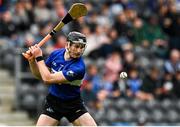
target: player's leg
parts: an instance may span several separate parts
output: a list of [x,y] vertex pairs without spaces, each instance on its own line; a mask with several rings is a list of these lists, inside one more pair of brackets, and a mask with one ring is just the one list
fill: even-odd
[[59,121],[51,117],[44,114],[41,114],[37,122],[36,126],[57,126],[59,122]]
[[74,121],[71,123],[75,126],[97,126],[94,120],[91,115],[87,112],[83,114],[78,118]]
[[36,125],[39,126],[57,126],[59,122],[59,120],[63,117],[61,113],[60,115],[57,111],[57,107],[58,108],[56,105],[56,100],[49,95],[48,94],[43,105],[42,112],[42,113],[39,118]]

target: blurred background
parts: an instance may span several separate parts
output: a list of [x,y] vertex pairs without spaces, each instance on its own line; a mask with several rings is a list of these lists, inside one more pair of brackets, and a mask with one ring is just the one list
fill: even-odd
[[[49,55],[53,50],[64,47],[66,42],[66,36],[70,31],[75,30],[84,33],[87,37],[88,45],[84,55],[87,71],[81,88],[82,92],[82,96],[89,111],[99,125],[107,125],[112,126],[117,125],[121,126],[125,125],[180,125],[180,30],[180,0],[72,0],[0,0],[0,125],[35,125],[37,119],[41,111],[45,95],[47,94],[47,87],[40,81],[35,79],[30,72],[27,61],[22,57],[21,53],[27,50],[28,47],[35,44],[51,31],[54,26],[58,23],[67,12],[72,4],[76,2],[82,2],[88,7],[88,15],[68,24],[52,39],[42,47],[45,57]],[[119,75],[122,70],[128,73],[128,78],[124,80],[120,79]],[[60,125],[70,125],[66,119],[62,119]]]

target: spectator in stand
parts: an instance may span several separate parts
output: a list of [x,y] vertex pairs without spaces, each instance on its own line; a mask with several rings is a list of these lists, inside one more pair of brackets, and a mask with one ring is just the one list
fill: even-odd
[[124,38],[122,37],[128,38],[129,30],[130,30],[128,24],[128,20],[126,15],[125,12],[122,11],[122,12],[117,15],[115,21],[114,25],[113,26],[117,31],[118,32],[118,36]]
[[107,97],[112,95],[111,94],[111,93],[113,89],[113,85],[112,82],[110,82],[108,78],[109,74],[108,76],[105,72],[101,79],[101,82],[98,83],[100,83],[99,86],[99,91],[97,93],[97,97],[99,102],[101,103],[105,100],[106,100]]
[[173,81],[173,86],[174,84],[173,89],[173,93],[176,98],[180,99],[180,68],[176,71]]
[[172,4],[165,5],[161,5],[159,10],[160,24],[163,30],[169,37],[169,41],[170,41],[169,45],[170,49],[176,48],[180,48],[180,44],[178,42],[180,41],[179,37],[180,33],[179,34],[180,23],[179,18],[180,16],[177,10],[175,3],[170,3]]
[[119,74],[123,67],[120,54],[119,53],[115,51],[116,52],[114,52],[106,59],[104,67],[104,74],[102,80],[102,85],[104,89],[105,87],[105,92],[103,89],[99,95],[101,96],[102,95],[107,95],[102,97],[106,98],[106,96],[107,96],[111,97],[110,96],[115,98],[120,96],[119,83],[118,85],[119,78]]
[[113,82],[115,83],[110,82],[109,79],[108,75],[105,73],[104,74],[102,77],[101,81],[99,83],[99,91],[97,93],[97,98],[99,102],[99,105],[101,105],[103,101],[104,101],[108,98],[112,98],[110,99],[114,98],[115,99],[120,97],[121,95],[120,88],[118,82]]
[[25,5],[23,1],[19,1],[17,2],[16,2],[14,11],[13,12],[13,23],[15,24],[18,31],[19,32],[23,32],[29,29],[31,25],[32,22],[30,21],[33,21],[34,17],[31,11],[31,16],[33,17],[29,17],[28,13],[25,7]]
[[60,34],[61,35],[58,35],[55,43],[53,47],[54,48],[53,51],[55,49],[64,48],[66,43],[66,37],[64,35]]
[[87,80],[83,81],[83,88],[81,90],[81,94],[82,98],[86,105],[90,108],[96,108],[94,109],[98,108],[98,101],[97,100],[95,91],[93,91],[93,82],[89,79],[90,80],[85,79]]
[[131,34],[132,32],[130,30],[130,26],[128,22],[129,22],[125,13],[126,12],[122,12],[118,15],[117,15],[114,22],[116,23],[113,24],[113,28],[117,31],[118,37],[116,44],[117,43],[116,45],[120,46],[129,42],[130,42],[130,37],[132,36]]
[[172,49],[170,53],[170,55],[169,60],[166,60],[164,64],[164,67],[165,71],[166,71],[172,74],[175,74],[176,70],[176,69],[180,68],[180,54],[179,50],[176,49]]
[[147,28],[147,32],[146,30],[147,34],[146,39],[150,42],[150,46],[151,46],[154,53],[155,53],[156,57],[165,58],[167,57],[168,48],[168,44],[167,39],[168,39],[166,35],[161,28],[158,22],[159,22],[158,16],[154,14],[150,16],[149,19],[149,23],[148,21],[149,26]]
[[[97,67],[96,65],[90,64],[88,67],[88,69],[84,79],[83,84],[81,88],[83,93],[82,96],[84,96],[84,98],[87,98],[93,102],[96,106],[96,108],[101,108],[102,104],[102,103],[107,97],[111,97],[116,98],[120,96],[120,91],[118,85],[114,83],[113,85],[111,81],[109,81],[109,75],[105,73],[100,77],[97,72],[98,72]],[[91,102],[90,106],[92,104]]]
[[173,92],[174,87],[173,89],[174,86],[173,81],[173,75],[171,73],[167,72],[165,72],[163,76],[162,82],[161,85],[162,85],[159,90],[158,92],[162,95],[159,96],[159,99],[171,98],[172,99],[174,97]]
[[6,10],[6,11],[2,13],[2,16],[0,20],[0,34],[1,36],[11,38],[16,32],[16,27],[12,20],[13,18],[12,13],[8,10]]
[[105,66],[104,71],[107,76],[108,81],[112,83],[117,82],[115,81],[119,80],[119,74],[122,69],[123,69],[122,60],[122,59],[119,53],[118,52],[114,52],[106,59],[105,64]]
[[34,12],[35,18],[35,22],[38,23],[47,22],[51,20],[51,12],[49,8],[48,10],[48,1],[46,0],[37,0],[37,2],[35,2]]
[[138,65],[139,66],[137,63],[137,59],[133,50],[133,45],[130,43],[126,43],[128,44],[124,44],[122,45],[123,57],[123,65],[124,69],[123,70],[127,72],[129,72],[132,68],[137,67],[135,68],[139,69]]
[[166,34],[163,32],[159,24],[158,23],[159,20],[157,15],[153,14],[148,18],[148,24],[147,29],[146,33],[147,31],[146,39],[152,44],[158,39],[160,39],[164,41],[163,45],[166,45],[167,42],[165,41],[167,38]]
[[149,46],[149,42],[147,40],[146,35],[147,37],[146,33],[147,34],[146,30],[147,24],[140,18],[138,17],[134,19],[132,30],[131,29],[132,35],[132,39],[133,45],[138,46],[148,47]]
[[52,21],[55,22],[59,22],[59,19],[62,19],[65,15],[67,11],[64,5],[64,2],[60,0],[53,0],[52,3],[52,7],[55,8],[51,10],[52,12]]
[[111,43],[112,41],[112,46],[118,51],[120,51],[120,46],[118,42],[118,37],[119,37],[116,29],[115,28],[111,28],[108,32],[108,38],[109,36]]
[[155,99],[158,95],[158,91],[160,86],[159,71],[156,67],[152,67],[150,70],[150,73],[143,78],[143,82],[140,88],[140,91],[137,92],[137,98],[139,98],[141,100],[151,100]]
[[105,73],[101,78],[100,75],[98,73],[97,66],[93,64],[89,64],[87,68],[87,73],[85,75],[82,86],[81,85],[82,95],[83,99],[86,99],[85,103],[87,103],[89,107],[94,106],[96,107],[94,108],[101,108],[102,104],[102,100],[103,102],[111,92],[113,89],[113,85],[107,80],[107,76]]
[[127,85],[127,89],[126,93],[128,97],[133,98],[135,98],[138,91],[139,91],[142,84],[142,80],[140,79],[138,70],[136,68],[132,68],[129,72],[129,78],[128,78],[126,83]]
[[100,88],[100,84],[101,78],[98,72],[98,70],[97,66],[93,64],[89,64],[87,68],[87,73],[86,73],[84,78],[82,88],[81,86],[82,90],[83,90],[85,86],[86,82],[91,82],[92,86],[92,93],[93,91],[96,95],[97,93],[98,92]]
[[95,31],[91,36],[91,38],[89,38],[89,45],[86,50],[86,53],[88,53],[88,56],[91,58],[96,59],[100,57],[103,57],[105,53],[106,52],[101,52],[104,50],[101,50],[101,47],[106,44],[109,44],[110,43],[110,39],[109,38],[104,31],[102,26],[98,26],[97,23],[95,27]]

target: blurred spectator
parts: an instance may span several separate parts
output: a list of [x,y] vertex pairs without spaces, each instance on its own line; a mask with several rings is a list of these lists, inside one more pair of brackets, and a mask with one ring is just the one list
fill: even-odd
[[109,56],[105,62],[104,68],[104,72],[103,79],[105,81],[104,84],[103,82],[104,86],[109,86],[108,89],[109,93],[106,93],[104,90],[100,93],[99,94],[100,97],[103,93],[104,95],[108,94],[106,95],[110,97],[116,98],[120,96],[120,91],[118,82],[119,78],[119,74],[123,67],[120,54],[119,53],[115,51],[116,52],[114,52]]
[[[30,21],[33,21],[33,18],[34,17],[31,9],[29,12],[30,15],[29,16],[25,8],[25,7],[24,3],[22,1],[18,1],[18,3],[17,1],[14,9],[13,12],[13,22],[15,25],[18,32],[23,32],[29,29],[32,22]],[[27,9],[29,9],[33,8],[31,6],[33,5],[28,5],[30,6],[26,6],[26,7],[30,7]],[[31,16],[32,16],[32,17],[28,17]]]
[[34,14],[33,8],[34,10],[33,5],[33,4],[31,0],[26,0],[21,2],[25,2],[23,3],[24,5],[24,7],[26,11],[28,18],[29,22],[27,22],[31,25],[35,23]]
[[91,81],[90,79],[90,81],[86,80],[85,82],[84,80],[83,87],[81,94],[82,98],[86,105],[90,108],[98,108],[97,105],[98,107],[97,102],[98,104],[95,91],[93,91],[93,85]]
[[180,99],[180,67],[176,72],[174,77],[173,80],[173,91],[176,98]]
[[16,34],[16,27],[12,20],[13,18],[11,12],[8,10],[4,12],[3,11],[2,16],[0,20],[0,29],[1,27],[0,31],[0,35],[4,37],[12,37],[12,35]]
[[[103,26],[105,31],[106,31],[106,27],[107,29],[111,28],[112,24],[111,20],[112,22],[112,19],[110,17],[112,16],[110,11],[109,10],[109,6],[111,6],[107,4],[103,4],[101,8],[102,8],[99,15],[97,20],[97,24]],[[118,6],[121,4],[117,4]],[[117,10],[116,13],[118,13]]]
[[124,64],[123,62],[124,69],[123,70],[127,72],[131,71],[132,68],[136,67],[138,69],[139,64],[138,66],[137,61],[137,59],[134,52],[133,51],[133,47],[131,43],[126,43],[128,44],[124,44],[122,47],[123,55]]
[[48,4],[48,1],[46,0],[37,0],[36,4],[34,9],[35,19],[37,23],[41,23],[49,21],[51,18],[51,11],[47,8]]
[[64,35],[60,34],[61,35],[58,35],[55,43],[53,47],[53,51],[55,49],[57,49],[65,47],[66,43],[66,37]]
[[112,44],[118,48],[120,47],[118,43],[118,37],[119,37],[116,29],[114,28],[110,29],[109,28],[108,34],[108,38],[109,36],[111,43],[112,41]]
[[[137,18],[138,14],[136,10],[130,7],[128,8],[126,8],[125,13],[127,17],[127,18],[130,22],[129,21],[130,24],[128,25],[132,26],[132,22]],[[141,11],[140,13],[142,13]]]
[[157,15],[153,15],[149,17],[149,26],[147,30],[148,35],[147,40],[148,38],[148,41],[152,43],[152,45],[154,52],[156,55],[156,56],[164,58],[166,58],[167,53],[168,49],[168,44],[167,39],[168,39],[167,37],[162,30],[159,24],[158,23],[159,21],[157,20],[159,20]]
[[122,69],[123,69],[122,60],[122,59],[119,53],[117,52],[113,52],[107,59],[105,62],[105,65],[104,72],[107,76],[107,80],[111,82],[112,83],[113,83],[119,79],[119,74]]
[[92,90],[96,95],[97,93],[98,92],[100,88],[100,84],[101,78],[99,72],[98,74],[98,69],[96,65],[92,64],[89,64],[87,67],[87,73],[85,75],[82,87],[81,86],[82,90],[85,86],[86,82],[91,82],[92,86]]
[[176,70],[178,70],[179,67],[180,69],[180,54],[179,50],[175,49],[173,49],[172,51],[171,49],[169,60],[166,60],[164,64],[165,71],[166,71],[172,74],[175,74]]
[[64,5],[63,1],[59,0],[53,0],[52,3],[52,5],[54,9],[52,11],[52,21],[54,22],[58,22],[66,15],[67,11]]
[[[154,41],[158,39],[165,40],[167,39],[167,37],[163,32],[159,24],[158,23],[159,19],[158,19],[157,15],[154,14],[150,16],[148,22],[149,20],[148,24],[147,31],[146,30],[147,34],[146,38],[152,45]],[[163,42],[163,46],[164,45],[168,42]]]
[[152,51],[154,55],[158,58],[161,58],[166,59],[167,58],[168,50],[168,46],[167,41],[161,39],[157,39],[154,41],[154,45],[152,47]]
[[136,96],[137,92],[139,91],[142,84],[142,81],[139,76],[138,71],[135,67],[134,69],[132,68],[129,72],[129,77],[127,81],[127,96],[131,98],[137,97]]
[[133,23],[132,34],[132,36],[133,40],[132,40],[134,45],[140,45],[138,46],[144,45],[146,45],[142,43],[146,42],[147,38],[146,37],[147,32],[146,31],[146,25],[144,21],[140,18],[136,18]]
[[90,42],[88,42],[89,44],[86,49],[86,54],[90,55],[89,56],[89,57],[94,58],[102,57],[104,53],[105,52],[100,52],[103,51],[98,49],[101,48],[103,45],[111,43],[110,42],[110,41],[106,34],[104,33],[103,28],[104,27],[96,25],[95,30],[95,32],[89,36],[88,41]]
[[[109,8],[111,9],[109,9],[111,16],[110,14],[111,18],[114,18],[119,14],[122,13],[124,9],[123,10],[123,6],[119,3],[112,3],[110,7]],[[110,4],[108,2],[105,4]],[[111,20],[112,20],[113,19],[111,19]]]
[[113,85],[112,82],[110,82],[108,78],[109,78],[107,74],[105,72],[101,79],[101,82],[99,82],[99,91],[97,93],[97,97],[100,102],[100,103],[104,101],[105,101],[108,96],[111,96],[111,93],[113,89]]
[[172,2],[172,3],[165,5],[161,5],[159,10],[160,22],[161,25],[165,33],[169,35],[169,41],[170,41],[169,45],[171,49],[176,48],[180,48],[180,44],[177,42],[180,40],[178,36],[180,35],[180,34],[178,30],[180,26],[179,20],[179,16],[180,17],[178,12],[177,11],[178,8],[176,8],[176,4]]
[[115,22],[113,26],[117,31],[119,38],[119,42],[120,44],[118,45],[122,45],[121,44],[129,42],[128,38],[130,35],[129,36],[130,28],[128,24],[128,20],[124,12],[122,12],[116,16]]
[[150,70],[149,74],[147,75],[143,78],[143,82],[140,88],[140,90],[141,91],[137,92],[137,98],[141,99],[142,100],[151,100],[156,98],[156,96],[160,96],[158,94],[158,88],[160,87],[160,83],[159,74],[160,74],[158,69],[154,67],[153,66]]
[[[105,73],[102,78],[99,76],[98,71],[96,66],[92,64],[89,64],[87,68],[87,72],[84,79],[83,84],[81,88],[82,88],[82,93],[83,93],[82,95],[84,99],[87,99],[86,103],[90,106],[97,104],[96,106],[98,107],[95,108],[100,108],[99,106],[101,106],[101,102],[105,100],[107,96],[109,96],[110,95],[112,90],[113,90],[113,85],[107,80],[107,76]],[[95,99],[97,98],[98,100]]]
[[171,100],[174,96],[173,95],[173,88],[174,90],[173,86],[174,88],[173,79],[173,75],[171,73],[167,72],[166,71],[163,77],[162,84],[160,85],[162,85],[158,92],[162,95],[159,96],[159,99],[171,98]]

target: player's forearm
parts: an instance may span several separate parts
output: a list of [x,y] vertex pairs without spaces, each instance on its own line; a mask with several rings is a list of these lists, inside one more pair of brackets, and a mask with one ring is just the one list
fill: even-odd
[[44,60],[37,62],[37,67],[38,65],[39,72],[43,81],[46,83],[49,81],[50,77],[51,74],[49,70],[45,64]]
[[41,79],[41,76],[38,68],[34,59],[30,60],[29,61],[30,69],[32,73],[36,78]]

